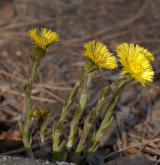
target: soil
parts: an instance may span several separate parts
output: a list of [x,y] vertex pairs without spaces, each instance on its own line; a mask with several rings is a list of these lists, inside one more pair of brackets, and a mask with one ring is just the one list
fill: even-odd
[[[91,160],[92,164],[100,163],[97,164],[118,165],[126,164],[133,165],[151,165],[160,162],[160,65],[160,29],[160,0],[67,0],[6,0],[0,2],[0,85],[0,154],[24,157],[24,149],[18,128],[18,120],[23,114],[23,109],[24,91],[31,65],[31,43],[26,32],[33,27],[47,27],[53,29],[60,35],[61,41],[50,47],[46,56],[43,60],[40,66],[37,80],[34,86],[32,100],[36,107],[47,108],[52,112],[47,133],[48,137],[46,140],[44,148],[40,149],[36,139],[33,146],[34,154],[37,159],[51,160],[51,143],[50,138],[53,122],[59,115],[61,108],[68,93],[72,88],[78,76],[82,69],[84,58],[82,54],[83,48],[83,43],[92,39],[97,39],[102,41],[107,44],[110,50],[114,52],[116,45],[122,42],[131,42],[140,44],[150,50],[155,55],[155,61],[153,65],[155,72],[154,84],[144,87],[134,82],[131,83],[126,86],[117,105],[114,116],[115,120],[101,142],[101,147],[95,159]],[[119,71],[117,70],[113,72],[102,72],[103,77],[97,76],[94,81],[91,87],[90,93],[92,100],[88,108],[94,104],[98,95],[99,88],[103,85],[111,82],[118,75]],[[33,122],[32,131],[34,133],[36,128]],[[1,156],[0,163],[5,159]],[[8,156],[6,160],[13,160]],[[102,157],[103,162],[99,161]],[[18,158],[12,158],[19,161]]]
[[117,159],[117,157],[114,161],[113,159],[112,161],[107,163],[107,165],[155,165],[155,163],[147,159],[144,155],[138,154],[130,156],[128,155],[129,156],[124,156],[123,158],[123,156]]

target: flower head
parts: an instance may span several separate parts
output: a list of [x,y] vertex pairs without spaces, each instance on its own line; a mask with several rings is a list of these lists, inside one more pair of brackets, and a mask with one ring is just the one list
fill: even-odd
[[50,115],[50,111],[47,109],[36,109],[36,108],[32,110],[32,117],[36,117],[34,118],[39,117],[46,117]]
[[44,50],[46,50],[48,46],[54,42],[59,40],[59,37],[57,33],[47,29],[48,28],[41,28],[40,30],[37,28],[33,28],[35,29],[31,29],[29,32],[29,35],[30,37],[33,41],[36,46]]
[[111,54],[106,46],[106,44],[105,46],[102,42],[96,41],[90,41],[85,44],[84,43],[85,52],[84,50],[84,55],[90,59],[91,59],[91,61],[95,63],[99,68],[114,69],[118,66],[117,65],[116,58]]
[[147,84],[153,81],[154,72],[150,63],[150,61],[153,61],[154,59],[153,55],[146,49],[143,48],[138,45],[125,43],[121,43],[123,44],[118,45],[116,50],[118,55],[120,59],[120,63],[121,63],[123,67],[122,71],[122,75],[127,75],[132,78],[133,78],[139,82],[143,85]]

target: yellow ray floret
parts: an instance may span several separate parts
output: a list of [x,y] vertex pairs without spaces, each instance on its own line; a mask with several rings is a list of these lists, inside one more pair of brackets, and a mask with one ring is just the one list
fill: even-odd
[[121,43],[123,44],[118,45],[116,51],[117,51],[117,55],[119,56],[121,64],[123,65],[122,74],[123,75],[127,75],[132,78],[133,78],[139,82],[143,85],[147,84],[153,81],[154,72],[150,63],[150,62],[154,60],[154,58],[152,54],[146,49],[143,48],[138,45],[125,43]]
[[47,29],[48,28],[41,28],[40,30],[37,28],[33,28],[35,29],[31,29],[29,32],[29,35],[32,40],[33,40],[34,44],[42,49],[47,49],[48,46],[54,42],[59,40],[59,37],[57,33]]
[[106,44],[105,46],[102,42],[96,41],[90,41],[85,44],[84,43],[85,52],[84,50],[84,55],[90,59],[100,68],[113,69],[115,69],[117,66],[116,58],[111,54],[106,46]]

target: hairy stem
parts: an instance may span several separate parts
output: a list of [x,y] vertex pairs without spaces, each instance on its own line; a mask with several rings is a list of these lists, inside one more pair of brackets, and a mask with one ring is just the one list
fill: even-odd
[[32,68],[30,76],[28,80],[28,82],[25,93],[24,111],[25,114],[24,125],[20,122],[20,131],[21,129],[23,143],[26,151],[26,153],[29,158],[33,158],[33,154],[31,146],[32,140],[31,136],[29,132],[30,123],[31,119],[32,108],[31,107],[31,95],[33,83],[36,77],[37,70],[39,63],[39,61],[33,61]]
[[126,81],[124,80],[119,80],[119,82],[117,81],[114,83],[117,84],[117,87],[115,91],[113,91],[114,93],[114,95],[113,95],[111,100],[110,101],[109,106],[108,104],[107,110],[100,126],[100,127],[96,133],[95,138],[93,138],[93,143],[91,147],[89,148],[88,152],[90,152],[90,153],[95,151],[97,147],[97,144],[100,139],[104,134],[106,130],[109,126],[112,120],[112,113],[117,102],[123,87]]
[[52,139],[53,143],[53,152],[59,152],[61,147],[60,146],[60,138],[62,131],[64,122],[67,115],[70,110],[70,108],[72,104],[79,89],[80,85],[80,80],[78,80],[75,85],[73,90],[70,93],[66,99],[64,106],[63,106],[61,115],[59,120],[55,125],[53,129]]
[[81,90],[79,102],[78,106],[75,112],[72,120],[71,123],[69,138],[67,143],[67,147],[69,151],[71,149],[74,143],[75,136],[77,129],[78,125],[81,115],[83,112],[86,106],[88,97],[87,92],[88,89],[90,85],[90,83],[93,77],[94,73],[94,69],[91,67],[93,67],[91,63],[90,62],[86,62],[83,74],[82,73],[81,84]]

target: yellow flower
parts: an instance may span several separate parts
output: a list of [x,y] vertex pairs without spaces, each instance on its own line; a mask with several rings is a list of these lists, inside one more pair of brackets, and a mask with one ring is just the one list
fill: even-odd
[[40,30],[37,28],[33,28],[35,29],[31,29],[29,32],[29,35],[30,37],[33,41],[36,46],[42,49],[46,50],[48,46],[54,42],[59,40],[59,37],[57,33],[47,29],[48,28],[41,28]]
[[85,52],[84,50],[84,55],[90,59],[100,68],[113,69],[115,69],[117,66],[116,58],[111,54],[106,46],[106,44],[105,46],[102,42],[96,41],[90,41],[85,44],[84,43]]
[[34,108],[32,111],[32,117],[46,117],[50,115],[51,114],[49,110],[47,109],[38,109]]
[[125,43],[121,43],[123,44],[118,45],[116,50],[118,55],[120,59],[121,64],[123,65],[122,74],[123,75],[127,75],[132,78],[133,78],[139,82],[143,85],[147,84],[153,81],[154,72],[150,63],[150,61],[153,61],[154,59],[153,55],[146,49],[143,48],[138,45]]

